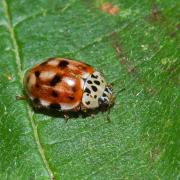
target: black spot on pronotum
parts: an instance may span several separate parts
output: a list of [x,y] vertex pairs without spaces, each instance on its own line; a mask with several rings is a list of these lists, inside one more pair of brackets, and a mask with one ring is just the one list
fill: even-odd
[[67,67],[69,63],[69,62],[65,60],[61,60],[58,66],[63,69]]
[[41,72],[37,70],[36,72],[35,70],[35,76],[38,77],[39,77],[40,73]]
[[97,80],[94,81],[94,82],[96,85],[100,85],[100,82]]
[[52,109],[57,110],[61,110],[61,108],[60,104],[56,103],[53,103],[49,105],[49,108]]
[[51,94],[53,97],[58,97],[58,93],[57,92],[53,90]]
[[93,86],[91,86],[93,91],[96,92],[97,91],[97,87],[92,85]]
[[74,100],[76,98],[74,96],[70,96],[68,97],[70,100]]
[[90,101],[85,102],[88,106],[90,103]]
[[92,84],[92,81],[90,80],[87,81],[88,84]]
[[92,92],[88,89],[90,88],[85,88],[85,91],[83,92],[87,92],[89,94]]
[[98,75],[96,75],[92,74],[91,77],[97,79],[98,77]]
[[50,82],[50,86],[54,86],[59,82],[61,81],[61,77],[60,76],[56,74]]

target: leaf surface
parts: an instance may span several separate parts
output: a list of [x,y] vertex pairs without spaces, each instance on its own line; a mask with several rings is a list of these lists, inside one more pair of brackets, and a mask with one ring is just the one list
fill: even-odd
[[[104,10],[105,1],[59,0],[52,1],[48,0],[24,1],[0,0],[0,7],[0,179],[118,179],[179,179],[180,159],[180,115],[178,109],[179,101],[179,75],[180,65],[179,60],[180,54],[179,41],[178,2],[173,0],[153,1],[113,0],[111,5],[116,7],[117,12]],[[66,124],[62,116],[58,116],[39,113],[34,111],[27,101],[16,101],[16,95],[23,95],[23,76],[26,70],[36,64],[50,57],[57,56],[80,60],[92,65],[104,73],[107,80],[112,83],[116,96],[116,102],[109,112],[100,112],[93,116],[73,116]],[[109,116],[111,123],[107,122]]]

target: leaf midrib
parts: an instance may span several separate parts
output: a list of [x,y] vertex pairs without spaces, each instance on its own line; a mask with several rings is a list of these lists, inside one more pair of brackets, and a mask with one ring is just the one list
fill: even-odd
[[[23,87],[23,75],[21,59],[19,51],[19,47],[18,45],[16,36],[14,28],[12,24],[11,15],[10,17],[9,9],[8,5],[7,0],[3,0],[3,2],[4,14],[7,19],[7,28],[10,34],[11,39],[13,44],[14,50],[15,59],[17,66],[17,71],[20,83]],[[46,168],[51,179],[54,179],[54,176],[49,164],[45,155],[44,150],[41,144],[40,139],[38,134],[37,125],[33,119],[33,113],[30,108],[26,104],[27,111],[27,115],[31,123],[32,128],[34,136],[35,141],[37,145],[37,148],[39,152],[41,158]]]

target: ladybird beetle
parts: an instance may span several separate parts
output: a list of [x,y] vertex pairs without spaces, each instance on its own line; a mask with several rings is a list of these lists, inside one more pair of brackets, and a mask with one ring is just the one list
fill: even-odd
[[94,69],[93,67],[85,63],[73,60],[62,58],[50,58],[42,63],[35,66],[31,69],[26,72],[24,79],[24,84],[27,95],[32,102],[35,107],[40,108],[46,108],[53,109],[59,111],[87,111],[88,109],[103,108],[108,108],[113,104],[114,100],[113,91],[111,85],[107,84],[102,74]]

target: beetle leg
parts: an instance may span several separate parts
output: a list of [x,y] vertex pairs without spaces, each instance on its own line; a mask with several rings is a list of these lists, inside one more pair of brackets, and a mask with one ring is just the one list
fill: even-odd
[[17,95],[16,98],[16,100],[24,100],[28,99],[27,96],[24,95],[20,96],[22,95]]
[[67,123],[69,119],[69,115],[65,114],[64,115],[64,119],[66,123]]

